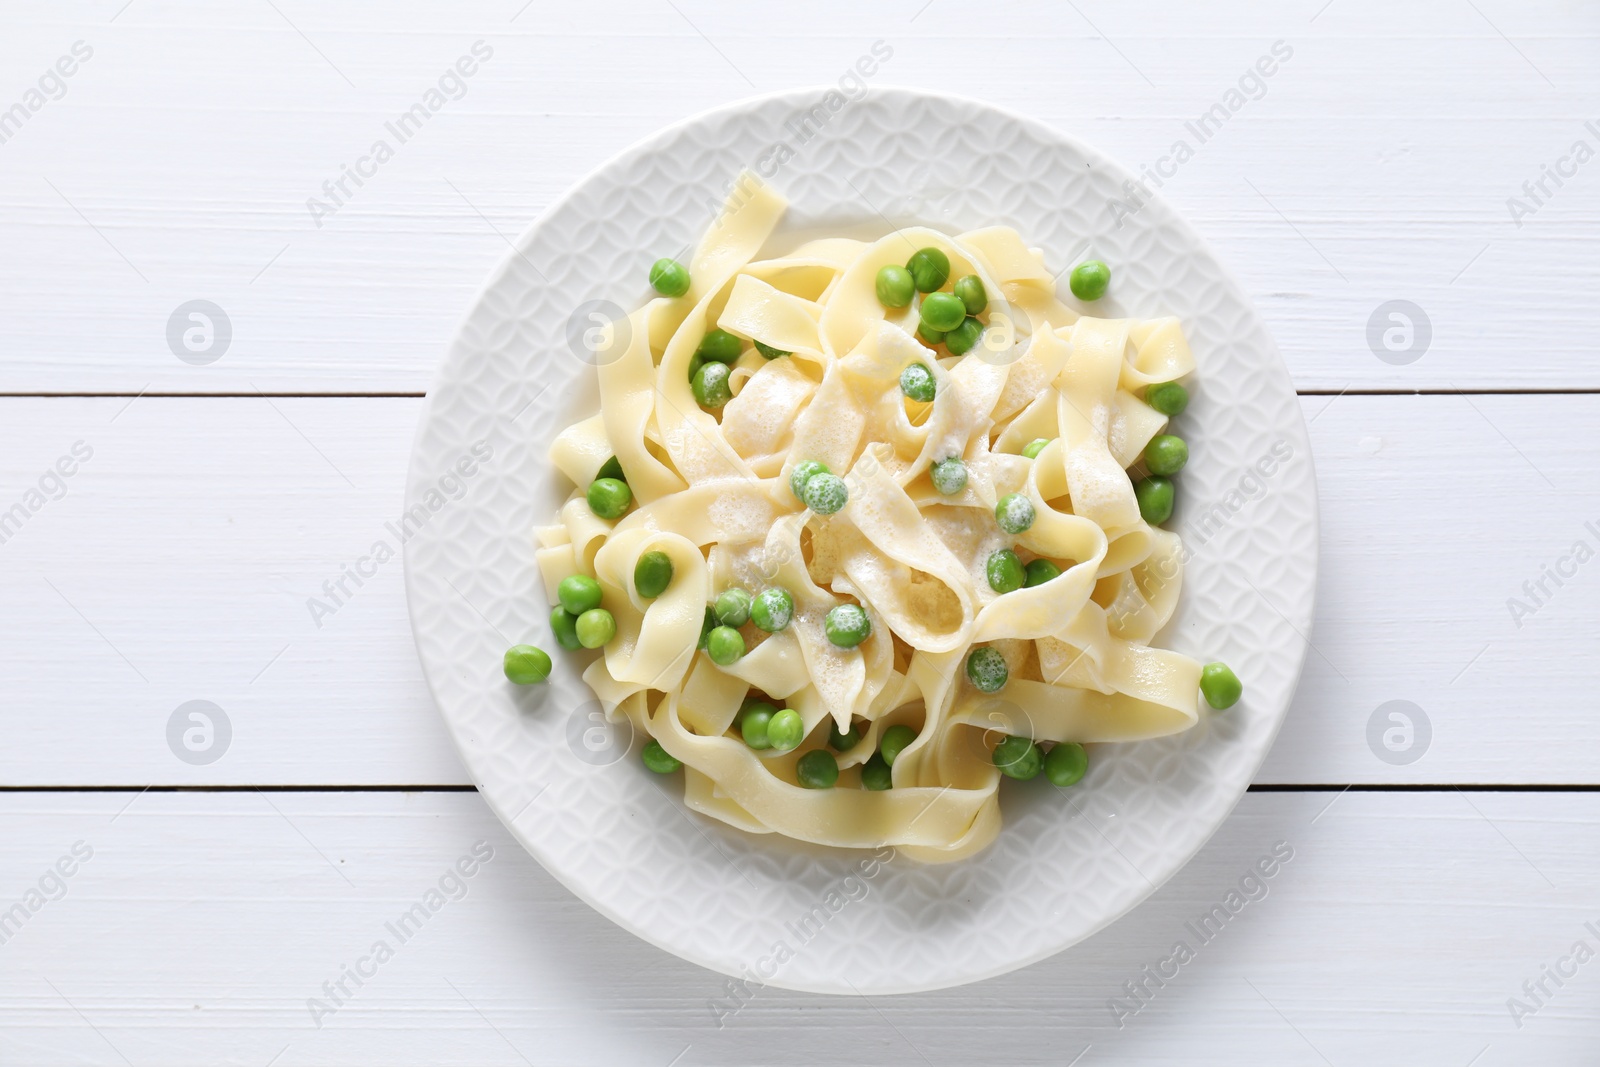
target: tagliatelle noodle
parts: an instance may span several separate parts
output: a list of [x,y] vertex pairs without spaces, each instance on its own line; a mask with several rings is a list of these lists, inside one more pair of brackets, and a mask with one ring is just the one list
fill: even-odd
[[[686,804],[738,829],[842,847],[893,846],[925,862],[952,861],[978,852],[999,832],[998,774],[989,751],[1008,732],[1050,742],[1126,742],[1183,731],[1197,720],[1199,663],[1151,644],[1177,608],[1184,554],[1179,537],[1142,521],[1128,470],[1167,421],[1138,397],[1145,386],[1186,376],[1195,365],[1178,321],[1083,318],[1062,303],[1042,255],[1005,226],[952,235],[912,226],[871,242],[829,237],[759,261],[787,205],[772,188],[746,173],[690,260],[691,289],[683,297],[654,299],[616,325],[598,370],[601,411],[564,429],[550,449],[551,461],[576,487],[553,524],[538,528],[536,558],[552,603],[559,580],[575,573],[595,577],[618,631],[583,673],[613,720],[624,718],[684,764]],[[876,297],[876,274],[924,247],[945,252],[954,279],[976,273],[988,294],[979,343],[963,357],[941,356],[915,337],[919,304],[887,310]],[[796,605],[790,625],[775,634],[744,625],[745,655],[723,667],[698,648],[707,604],[731,586],[787,589]],[[788,354],[769,360],[748,347],[729,374],[734,396],[717,412],[697,405],[687,373],[703,336],[715,327]],[[737,714],[753,693],[800,712],[807,737],[794,751],[753,750],[740,737]],[[849,503],[832,516],[813,514],[791,492],[789,474],[802,461],[820,461],[845,480]],[[1003,547],[1057,564],[1059,575],[1039,585],[996,594],[984,577],[988,555]],[[799,759],[854,723],[863,739],[842,754],[836,787],[808,790],[796,776]],[[611,522],[591,512],[583,490],[611,455],[622,465],[635,505]],[[859,770],[889,725],[910,725],[918,736],[894,761],[891,790],[861,789]],[[962,666],[977,644],[999,649],[1012,673],[1003,690],[985,695],[969,683]],[[842,602],[862,605],[873,631],[854,649],[827,640],[824,616]],[[645,600],[632,583],[640,556],[661,551],[674,567],[668,589]],[[1008,536],[995,524],[995,504],[1008,493],[1024,494],[1036,512],[1030,529]],[[912,362],[927,366],[937,385],[931,404],[907,400],[897,382]],[[968,467],[967,486],[944,497],[928,477],[932,465],[954,456]],[[1019,453],[1038,437],[1050,441],[1031,461]]]

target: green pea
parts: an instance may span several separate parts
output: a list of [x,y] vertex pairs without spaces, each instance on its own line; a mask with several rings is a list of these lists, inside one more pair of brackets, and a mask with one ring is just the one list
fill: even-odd
[[931,346],[936,346],[944,342],[946,334],[942,331],[932,330],[928,329],[925,324],[919,323],[916,330],[917,336],[922,339]]
[[994,765],[1004,774],[1015,779],[1026,780],[1035,777],[1043,767],[1043,757],[1037,745],[1027,737],[1007,736],[996,747],[992,755]]
[[719,622],[723,625],[737,629],[750,620],[753,599],[747,591],[738,587],[731,587],[719,595],[714,605]]
[[712,661],[720,666],[730,666],[745,655],[745,643],[739,631],[729,626],[719,625],[711,630],[707,639],[707,652]]
[[598,582],[593,578],[582,575],[572,575],[562,579],[558,585],[557,595],[562,607],[575,616],[601,605],[602,599],[602,591]]
[[913,400],[926,403],[934,401],[937,386],[934,375],[926,365],[919,363],[912,363],[903,370],[900,376],[900,388],[904,395]]
[[916,739],[918,733],[911,727],[904,724],[896,724],[885,729],[880,737],[879,752],[885,763],[891,767],[902,751]]
[[602,608],[594,608],[580,614],[575,623],[575,629],[581,645],[585,648],[592,649],[600,648],[612,640],[616,633],[616,622],[610,612]]
[[694,353],[706,362],[715,362],[730,364],[738,360],[743,346],[740,338],[729,332],[718,328],[707,331]]
[[772,747],[768,732],[769,723],[778,710],[774,705],[764,702],[756,702],[749,705],[741,714],[739,722],[741,735],[745,743],[752,749],[764,750]]
[[1134,488],[1141,516],[1149,525],[1156,526],[1170,519],[1174,507],[1175,490],[1173,482],[1165,477],[1152,475],[1135,483]]
[[1061,574],[1060,568],[1050,560],[1041,558],[1029,562],[1025,569],[1025,576],[1024,587],[1031,588],[1042,584],[1053,579]]
[[756,596],[751,606],[750,613],[751,619],[756,627],[767,633],[780,632],[788,626],[792,619],[794,608],[793,598],[787,590],[777,587],[769,587]]
[[969,681],[979,690],[986,693],[996,692],[1005,686],[1008,680],[1009,672],[1005,660],[998,650],[990,646],[982,646],[972,650],[968,656],[965,669]]
[[1025,571],[1016,553],[1009,549],[1001,549],[992,553],[986,563],[986,576],[991,587],[995,592],[1003,594],[1011,592],[1022,587],[1025,579]]
[[912,274],[906,268],[887,264],[878,271],[875,281],[875,289],[878,300],[885,308],[894,309],[904,308],[910,304],[915,290],[915,286]]
[[1145,464],[1152,474],[1167,476],[1176,474],[1185,466],[1189,456],[1189,450],[1185,441],[1177,436],[1166,434],[1154,436],[1146,447],[1144,453]]
[[649,281],[652,287],[662,295],[675,298],[683,296],[690,288],[691,280],[688,270],[681,264],[670,258],[662,258],[655,261],[649,273]]
[[1222,710],[1232,706],[1242,697],[1242,683],[1228,666],[1220,662],[1214,662],[1203,666],[1200,683],[1201,691],[1207,702],[1213,709]]
[[1081,300],[1090,301],[1097,300],[1104,296],[1108,288],[1111,275],[1109,266],[1101,261],[1088,261],[1075,266],[1069,277],[1069,286],[1073,295]]
[[669,556],[663,551],[651,551],[641,555],[637,561],[634,572],[634,581],[637,593],[643,598],[652,599],[662,594],[670,585],[673,575],[673,565]]
[[969,351],[977,344],[983,333],[983,325],[977,318],[967,317],[954,329],[947,332],[944,337],[944,343],[949,352],[955,355],[962,355]]
[[948,332],[955,329],[964,322],[967,313],[960,298],[952,293],[940,292],[931,292],[923,300],[920,310],[920,321],[927,325],[929,329]]
[[997,503],[995,510],[996,521],[1003,531],[1010,534],[1021,534],[1032,526],[1036,518],[1035,509],[1027,497],[1019,493],[1011,493],[1001,498]]
[[1024,448],[1021,453],[1025,458],[1034,459],[1047,447],[1051,439],[1037,438],[1029,442]]
[[870,791],[882,791],[892,788],[892,773],[888,764],[881,754],[874,754],[862,765],[861,774],[861,783],[863,788]]
[[592,512],[601,519],[613,520],[619,518],[627,511],[632,499],[632,493],[627,483],[613,478],[598,478],[588,486],[586,498]]
[[919,250],[911,256],[906,265],[917,290],[924,293],[928,293],[941,289],[949,278],[950,268],[949,260],[944,251],[930,247]]
[[872,632],[870,619],[864,609],[854,604],[840,604],[831,609],[825,617],[824,624],[825,633],[831,643],[840,648],[854,648],[861,644]]
[[559,645],[565,649],[576,650],[582,647],[577,635],[575,627],[576,616],[558,604],[551,612],[550,619],[551,629]]
[[508,680],[519,685],[527,685],[545,681],[551,672],[552,664],[549,655],[537,647],[527,644],[514,646],[506,651],[503,658],[503,671]]
[[767,724],[767,736],[772,749],[781,752],[789,751],[797,747],[803,741],[805,732],[801,715],[795,710],[785,708],[773,714]]
[[805,484],[815,475],[830,473],[829,468],[823,463],[812,460],[807,460],[799,463],[792,469],[789,481],[791,491],[796,498],[803,501]]
[[987,305],[987,293],[981,278],[974,274],[961,277],[952,287],[954,295],[961,300],[968,315],[976,316],[984,311]]
[[965,488],[968,478],[968,471],[964,463],[959,457],[951,456],[932,465],[930,472],[930,479],[936,491],[942,495],[949,496],[959,494]]
[[790,351],[782,350],[768,345],[759,340],[754,340],[754,344],[758,352],[766,359],[770,361],[779,358],[793,354]]
[[1044,758],[1044,774],[1055,786],[1066,787],[1076,784],[1083,778],[1088,766],[1088,755],[1081,744],[1069,742],[1057,743]]
[[802,499],[806,506],[819,515],[831,515],[842,509],[848,501],[848,489],[846,483],[840,478],[827,472],[813,476],[806,482]]
[[713,606],[707,605],[704,612],[702,628],[697,644],[697,648],[702,651],[707,650],[710,632],[719,624]]
[[595,476],[597,478],[609,478],[620,481],[626,482],[625,474],[617,457],[613,455],[601,466]]
[[1154,384],[1147,388],[1144,399],[1147,404],[1160,413],[1172,417],[1179,415],[1184,411],[1189,400],[1187,390],[1176,381]]
[[671,755],[660,745],[659,741],[652,740],[644,746],[641,757],[646,768],[655,773],[662,774],[670,774],[681,768],[683,764]]
[[829,738],[829,745],[837,751],[846,751],[854,747],[860,740],[860,732],[853,721],[848,730],[842,733],[838,729],[836,723],[830,725]]
[[796,765],[797,781],[804,787],[814,789],[830,789],[836,784],[839,774],[837,759],[829,752],[824,749],[816,749],[801,756]]
[[731,399],[730,370],[726,364],[715,362],[709,362],[702,365],[694,374],[691,382],[692,392],[698,404],[704,407],[719,409]]

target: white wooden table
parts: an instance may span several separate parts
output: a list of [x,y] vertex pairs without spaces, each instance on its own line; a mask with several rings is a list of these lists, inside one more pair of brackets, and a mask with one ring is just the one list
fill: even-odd
[[[307,3],[303,0],[74,0],[0,7],[0,643],[0,1064],[519,1064],[975,1063],[1551,1065],[1600,1062],[1600,678],[1600,480],[1594,471],[1599,407],[1600,10],[1579,0],[1016,5],[814,0],[788,12],[706,0]],[[512,237],[596,163],[667,122],[755,92],[833,81],[876,40],[893,48],[877,82],[952,90],[1018,110],[1166,175],[1160,191],[1208,237],[1263,310],[1303,394],[1322,494],[1324,562],[1313,651],[1280,741],[1235,815],[1182,873],[1105,933],[1043,964],[965,989],[868,1001],[763,991],[719,1027],[709,1006],[724,980],[639,942],[571,897],[508,837],[472,789],[423,686],[405,617],[399,561],[388,563],[319,628],[305,605],[393,519],[421,396],[466,301]],[[494,53],[422,129],[324,218],[306,207],[479,39]],[[494,856],[418,934],[357,984],[345,976],[398,914],[480,841]],[[1201,945],[1188,928],[1281,841],[1294,858],[1219,935]],[[232,326],[205,366],[175,356],[167,322],[190,300],[213,301]],[[177,708],[196,699],[222,709],[208,764],[178,759],[167,729]],[[1202,144],[1189,127],[1280,41],[1291,53]],[[1369,344],[1369,319],[1395,299],[1416,304],[1430,331]],[[1164,985],[1145,978],[1181,938],[1197,951]],[[330,1013],[307,1007],[342,979],[349,995]],[[1396,700],[1413,725],[1382,742]]]

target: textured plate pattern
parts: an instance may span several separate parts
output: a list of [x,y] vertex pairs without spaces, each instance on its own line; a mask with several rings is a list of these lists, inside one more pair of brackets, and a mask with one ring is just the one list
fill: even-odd
[[[673,127],[605,164],[536,222],[489,280],[451,347],[418,432],[406,493],[419,528],[406,545],[407,596],[420,655],[431,687],[466,762],[491,806],[534,855],[580,897],[638,936],[710,969],[790,988],[841,993],[915,992],[973,981],[1037,961],[1095,932],[1147,896],[1198,850],[1239,799],[1279,729],[1300,670],[1312,618],[1317,546],[1316,490],[1305,429],[1284,364],[1248,300],[1191,229],[1158,200],[1118,224],[1108,202],[1126,196],[1124,170],[1058,133],[978,103],[900,90],[878,90],[830,115],[820,132],[802,143],[799,117],[824,101],[818,89],[747,101]],[[988,851],[963,863],[933,867],[740,833],[687,812],[679,780],[653,778],[636,759],[641,742],[604,725],[573,656],[561,654],[551,686],[516,692],[499,673],[503,648],[525,639],[555,650],[529,532],[565,495],[543,456],[556,430],[596,405],[592,370],[567,343],[568,321],[584,302],[603,299],[631,309],[648,297],[644,279],[655,257],[685,251],[704,229],[730,177],[745,165],[761,170],[793,203],[784,233],[827,227],[886,233],[888,223],[922,222],[954,231],[1002,222],[1016,228],[1062,271],[1089,253],[1113,264],[1116,279],[1100,313],[1181,317],[1200,365],[1192,403],[1177,425],[1193,445],[1176,519],[1192,549],[1182,606],[1165,643],[1201,658],[1227,660],[1247,684],[1244,702],[1171,740],[1097,747],[1085,783],[1061,792],[1039,779],[1002,787],[1003,833]],[[462,485],[448,476],[477,446],[492,453]],[[778,141],[795,151],[774,172]]]

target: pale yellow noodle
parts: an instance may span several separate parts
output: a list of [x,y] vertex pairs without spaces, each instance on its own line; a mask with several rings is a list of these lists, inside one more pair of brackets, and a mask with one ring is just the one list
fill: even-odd
[[[1125,742],[1183,731],[1197,721],[1198,662],[1150,644],[1176,611],[1185,553],[1179,537],[1142,521],[1127,469],[1167,421],[1138,396],[1146,386],[1190,374],[1194,361],[1178,321],[1081,318],[1056,298],[1054,275],[1014,230],[996,226],[955,236],[909,227],[874,242],[823,238],[780,258],[755,261],[787,207],[777,192],[746,172],[690,260],[692,286],[684,298],[653,300],[628,318],[614,358],[599,367],[601,410],[557,435],[550,460],[576,486],[555,523],[538,528],[537,561],[549,596],[572,573],[596,577],[619,631],[583,675],[613,719],[625,717],[685,765],[685,803],[738,829],[845,847],[894,846],[926,862],[957,860],[984,848],[1001,827],[991,747],[1008,732],[1054,742]],[[874,293],[877,272],[927,246],[947,253],[954,277],[977,273],[989,294],[981,343],[966,358],[940,358],[915,338],[916,307],[887,311]],[[729,585],[784,587],[796,601],[792,624],[775,635],[744,626],[747,655],[723,668],[697,648],[706,604]],[[697,345],[715,327],[791,354],[769,361],[748,349],[729,378],[737,395],[716,414],[695,404],[687,372]],[[808,735],[793,752],[754,751],[740,739],[736,719],[752,690],[800,712]],[[812,514],[789,491],[788,473],[804,460],[822,461],[850,487],[849,505],[831,517]],[[1055,562],[1061,574],[1038,586],[997,595],[985,581],[984,560],[1002,545]],[[806,789],[796,782],[797,760],[855,721],[863,740],[839,756],[840,778],[834,789]],[[614,523],[593,515],[582,491],[610,455],[618,456],[637,504]],[[902,723],[918,733],[892,766],[893,789],[863,790],[859,770],[889,725]],[[845,601],[864,605],[873,634],[855,650],[833,647],[822,629],[827,610]],[[976,644],[993,645],[1013,670],[1004,690],[983,695],[965,679],[965,658]],[[663,551],[673,563],[673,583],[653,601],[640,597],[631,580],[640,555]],[[1037,513],[1031,529],[1009,538],[993,522],[997,499],[1023,492]],[[912,361],[931,368],[938,388],[931,406],[904,400],[896,379]],[[962,457],[970,474],[964,491],[947,497],[934,490],[928,469],[947,456]],[[1032,461],[1019,453],[1037,437],[1051,441]]]

